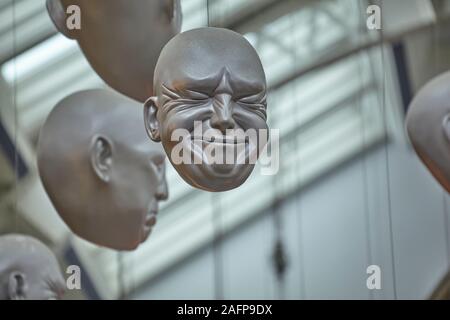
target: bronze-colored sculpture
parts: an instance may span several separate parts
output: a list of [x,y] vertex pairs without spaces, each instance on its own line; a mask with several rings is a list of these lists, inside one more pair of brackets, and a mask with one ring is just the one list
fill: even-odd
[[64,99],[52,110],[41,131],[38,148],[38,168],[45,189],[57,212],[73,232],[82,238],[96,244],[118,250],[133,250],[148,237],[156,221],[159,201],[166,199],[168,195],[165,177],[165,156],[161,146],[149,141],[142,123],[143,119],[142,107],[139,103],[112,91],[98,89],[75,93]]
[[409,108],[406,124],[408,133],[415,150],[420,158],[432,174],[444,188],[448,192],[450,192],[450,72],[446,72],[427,83],[418,93],[412,102]]
[[61,299],[65,290],[65,282],[54,254],[43,244],[39,241],[28,236],[16,235],[10,235],[0,236],[0,300],[52,300]]
[[[57,29],[67,37],[76,40],[87,59],[93,68],[102,79],[114,89],[136,100],[143,102],[152,95],[154,68],[162,48],[174,35],[180,32],[181,26],[181,13],[180,0],[93,0],[47,0],[47,9]],[[80,29],[69,29],[67,21],[70,16],[66,10],[73,5],[80,7]]]
[[[145,104],[145,124],[150,138],[155,141],[161,141],[168,156],[177,171],[185,181],[195,187],[209,191],[226,191],[240,186],[252,172],[254,165],[250,158],[256,158],[267,142],[268,132],[266,121],[266,92],[267,88],[265,74],[258,54],[248,41],[241,35],[230,30],[218,28],[199,28],[182,33],[174,37],[163,49],[155,70],[154,87],[155,96],[150,98]],[[221,163],[210,161],[206,151],[216,146],[216,151],[222,149],[231,150],[234,155],[233,161]],[[239,130],[246,132],[250,130],[263,134],[257,138],[250,139],[245,135],[236,135]],[[175,160],[180,146],[179,137],[184,150],[184,161]],[[214,137],[205,137],[204,132],[209,132]]]

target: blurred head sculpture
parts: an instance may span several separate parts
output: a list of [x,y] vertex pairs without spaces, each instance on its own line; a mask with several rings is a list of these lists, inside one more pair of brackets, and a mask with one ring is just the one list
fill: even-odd
[[149,141],[142,123],[143,119],[142,108],[139,103],[111,91],[98,89],[75,93],[62,100],[51,112],[41,131],[38,148],[38,168],[45,189],[57,212],[73,232],[87,241],[116,250],[133,250],[142,242],[146,240],[155,224],[159,201],[167,199],[168,194],[165,176],[165,154],[158,144]]
[[65,290],[65,282],[56,259],[52,252],[43,244],[39,241],[31,237],[19,235],[6,235],[0,237],[0,300],[50,300],[61,299]]
[[[174,37],[163,49],[155,70],[154,87],[155,96],[150,98],[145,105],[145,124],[150,138],[155,141],[161,141],[168,156],[177,171],[186,182],[195,187],[209,191],[226,191],[237,187],[244,183],[255,167],[250,158],[257,157],[265,143],[258,137],[251,139],[244,132],[264,132],[267,143],[266,104],[266,77],[259,56],[250,43],[241,35],[229,30],[218,28],[199,28],[182,33]],[[210,161],[209,152],[213,149],[223,151],[233,161]],[[174,157],[178,156],[180,146],[182,146],[182,158],[189,161],[180,161]]]
[[450,192],[450,71],[433,79],[420,90],[410,105],[407,117],[406,125],[409,136],[415,150],[420,158],[432,174],[445,189],[448,192]]
[[[162,48],[174,35],[180,32],[182,19],[181,14],[180,0],[65,0],[47,0],[47,8],[51,18],[59,31],[69,38],[77,41],[86,58],[97,73],[106,83],[116,90],[136,100],[143,102],[152,95],[154,69]],[[72,15],[79,15],[79,29],[72,21]]]

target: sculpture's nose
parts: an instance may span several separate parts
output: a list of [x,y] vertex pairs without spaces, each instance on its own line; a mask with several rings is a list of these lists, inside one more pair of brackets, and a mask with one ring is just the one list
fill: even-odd
[[220,130],[225,135],[226,130],[235,128],[236,124],[233,118],[233,108],[232,99],[231,95],[227,94],[218,94],[215,98],[213,105],[214,109],[214,113],[211,119],[211,126],[216,129]]

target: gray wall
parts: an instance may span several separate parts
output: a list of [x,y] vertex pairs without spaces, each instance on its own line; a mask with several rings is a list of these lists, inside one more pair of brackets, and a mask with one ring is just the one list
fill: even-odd
[[[387,148],[383,146],[347,164],[303,191],[295,198],[287,199],[282,206],[283,234],[289,258],[284,297],[294,299],[391,299],[396,297],[403,299],[426,299],[449,267],[448,213],[444,207],[444,201],[448,201],[442,190],[429,174],[409,147],[397,142]],[[223,279],[223,294],[225,299],[276,299],[280,296],[270,259],[274,240],[273,216],[264,213],[260,218],[230,235],[221,243],[218,253],[222,256],[220,268]],[[139,290],[133,297],[140,299],[215,299],[215,278],[214,252],[212,248],[208,248]],[[369,291],[366,286],[366,267],[372,264],[380,265],[382,272],[382,290]],[[387,168],[389,172],[389,188],[387,181]]]

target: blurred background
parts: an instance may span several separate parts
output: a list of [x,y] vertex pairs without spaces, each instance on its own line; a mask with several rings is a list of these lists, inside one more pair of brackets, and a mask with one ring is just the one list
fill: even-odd
[[[270,128],[280,129],[280,172],[275,176],[262,176],[257,168],[244,186],[229,192],[216,194],[195,190],[186,184],[168,164],[169,201],[163,203],[156,228],[150,239],[134,252],[117,252],[94,246],[72,235],[55,212],[44,191],[37,173],[35,154],[39,130],[54,105],[65,96],[78,90],[105,86],[85,60],[76,43],[57,34],[45,10],[45,0],[0,0],[0,234],[21,233],[35,236],[50,246],[60,259],[62,268],[75,264],[82,268],[82,290],[67,291],[65,299],[420,299],[448,297],[446,275],[450,267],[450,199],[419,161],[405,135],[404,120],[408,105],[417,90],[432,77],[450,68],[450,1],[446,0],[247,0],[181,0],[183,12],[183,30],[209,25],[228,28],[245,35],[258,51],[263,62],[270,90],[268,104]],[[369,16],[367,9],[373,3],[382,8],[382,30],[368,30],[366,23]],[[370,264],[381,268],[381,290],[369,290],[366,284]]]

